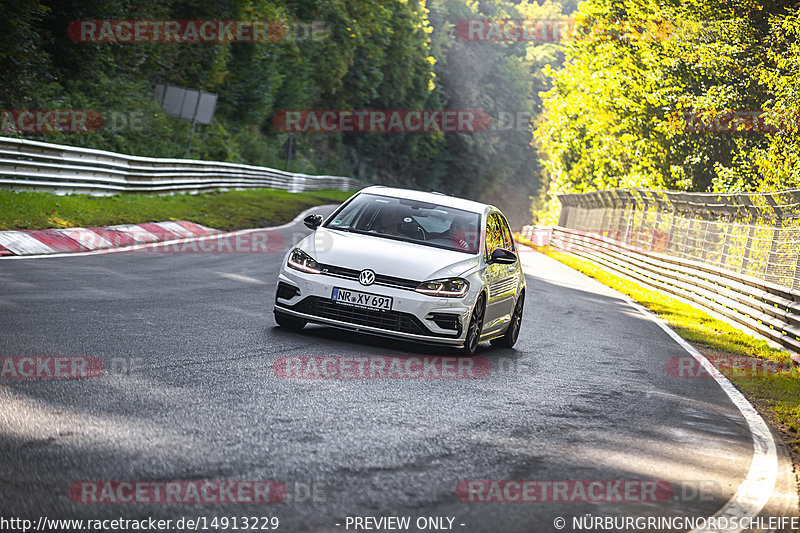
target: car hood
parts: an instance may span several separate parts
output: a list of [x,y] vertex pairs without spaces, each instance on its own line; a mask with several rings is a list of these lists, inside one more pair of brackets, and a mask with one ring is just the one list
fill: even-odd
[[421,281],[462,275],[479,266],[479,254],[471,255],[465,253],[367,235],[331,230],[321,227],[300,242],[297,247],[307,252],[320,263],[357,270],[370,269],[378,274]]

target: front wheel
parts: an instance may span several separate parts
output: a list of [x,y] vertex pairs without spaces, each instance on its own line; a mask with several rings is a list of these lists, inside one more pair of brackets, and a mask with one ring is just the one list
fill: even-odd
[[492,340],[491,344],[498,347],[511,348],[517,341],[521,327],[521,323],[524,305],[524,293],[519,295],[519,296],[508,328],[503,336]]
[[281,328],[286,329],[290,331],[300,331],[306,325],[307,321],[284,314],[284,313],[277,312],[274,314],[276,322]]
[[477,300],[471,316],[463,348],[462,349],[463,353],[467,355],[472,355],[476,352],[479,342],[482,329],[485,311],[485,299],[482,293]]

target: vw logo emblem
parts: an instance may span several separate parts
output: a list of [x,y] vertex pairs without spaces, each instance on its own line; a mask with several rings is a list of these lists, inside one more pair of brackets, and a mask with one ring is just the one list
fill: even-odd
[[361,271],[359,277],[359,283],[365,286],[368,286],[374,283],[375,279],[375,273],[371,270],[367,269]]

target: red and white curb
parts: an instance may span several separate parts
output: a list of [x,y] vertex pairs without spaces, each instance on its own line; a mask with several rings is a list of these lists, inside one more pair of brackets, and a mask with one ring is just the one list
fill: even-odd
[[[5,256],[0,252],[0,259],[11,260],[42,259],[133,252],[154,253],[283,253],[288,246],[309,232],[302,226],[301,233],[286,238],[281,231],[299,225],[307,215],[321,210],[332,211],[339,204],[328,204],[309,208],[300,213],[291,221],[278,226],[246,229],[229,232],[209,228],[189,222],[171,222],[123,225],[87,229],[77,228],[65,230],[45,230],[0,232],[0,249],[6,249]],[[77,248],[72,244],[67,248],[62,247],[55,251],[33,235],[47,233],[50,239],[64,239],[64,232],[84,232],[73,234],[82,236],[85,242],[92,245],[93,249]],[[13,253],[11,249],[20,249],[19,244],[5,246],[7,241],[18,243],[23,239],[29,247],[26,255]],[[96,237],[89,238],[90,233],[96,233]],[[12,233],[12,237],[3,237]]]
[[0,256],[31,256],[88,252],[130,246],[138,244],[161,242],[219,234],[219,231],[189,221],[167,222],[119,225],[104,227],[9,231],[0,231]]

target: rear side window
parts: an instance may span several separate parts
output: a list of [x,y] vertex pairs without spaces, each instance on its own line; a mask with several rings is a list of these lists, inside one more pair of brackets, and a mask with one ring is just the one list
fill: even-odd
[[504,248],[511,251],[515,251],[513,239],[508,223],[504,216],[497,214],[500,221],[503,234]]
[[488,262],[494,250],[505,246],[503,232],[503,225],[497,213],[492,213],[487,217],[486,238],[485,258]]

